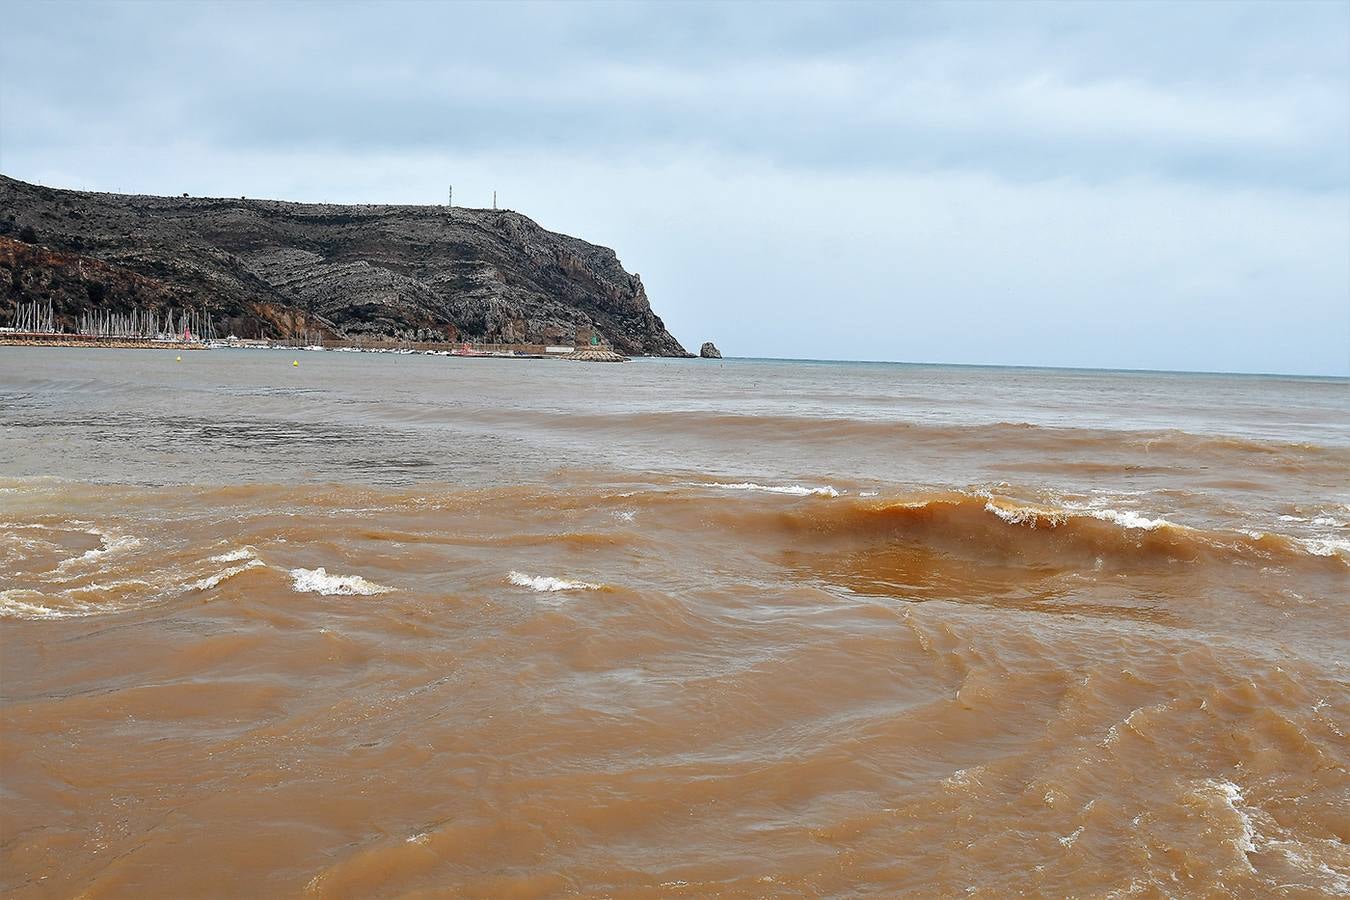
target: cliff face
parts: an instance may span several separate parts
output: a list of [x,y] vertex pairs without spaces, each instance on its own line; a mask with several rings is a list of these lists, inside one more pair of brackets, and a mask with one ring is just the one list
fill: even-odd
[[288,336],[306,329],[341,336],[374,335],[513,343],[571,343],[579,329],[593,329],[625,355],[688,355],[652,311],[639,276],[625,271],[612,250],[545,230],[525,216],[509,211],[417,206],[340,206],[222,198],[173,198],[89,193],[38,187],[0,175],[0,323],[7,324],[18,301],[52,298],[60,321],[70,326],[86,308],[177,305],[208,309],[218,331],[250,336]]

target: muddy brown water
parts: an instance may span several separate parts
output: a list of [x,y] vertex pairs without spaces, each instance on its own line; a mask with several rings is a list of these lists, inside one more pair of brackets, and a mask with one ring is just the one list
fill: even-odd
[[5,348],[0,353],[0,890],[9,897],[225,897],[1320,896],[1349,893],[1350,406],[1346,380],[743,361],[638,361],[623,366],[361,354],[218,351],[174,357],[137,351]]

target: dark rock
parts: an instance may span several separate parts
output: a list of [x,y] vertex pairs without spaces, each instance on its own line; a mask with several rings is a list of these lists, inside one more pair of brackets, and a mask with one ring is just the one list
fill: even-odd
[[[510,343],[569,343],[589,328],[622,355],[689,356],[652,310],[639,276],[625,272],[613,250],[545,230],[525,216],[510,211],[431,206],[344,206],[226,198],[153,197],[55,190],[0,176],[0,206],[6,218],[36,229],[60,272],[13,277],[0,299],[0,322],[19,301],[33,299],[25,285],[44,283],[67,296],[57,323],[71,326],[84,309],[106,303],[133,303],[135,298],[208,308],[220,332],[277,338],[315,329],[337,336],[376,335]],[[113,279],[99,296],[78,283],[92,271]],[[77,276],[71,285],[65,273],[73,262]],[[44,258],[25,258],[24,265],[44,265]]]
[[703,343],[701,347],[699,356],[703,358],[721,359],[722,355],[712,341]]
[[157,279],[143,276],[128,269],[74,253],[61,252],[0,236],[0,310],[8,310],[9,316],[0,313],[0,321],[9,321],[17,302],[32,300],[51,301],[58,325],[73,326],[84,310],[94,308],[125,312],[136,306],[149,310],[181,309],[193,304],[189,294]]

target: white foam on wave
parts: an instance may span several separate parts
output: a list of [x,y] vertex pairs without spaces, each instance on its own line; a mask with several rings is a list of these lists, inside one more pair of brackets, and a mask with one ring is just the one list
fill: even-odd
[[[79,618],[112,613],[138,608],[145,604],[134,599],[130,602],[119,601],[116,597],[120,590],[128,587],[143,588],[154,587],[150,583],[138,578],[102,583],[93,583],[63,590],[52,594],[29,588],[19,588],[0,591],[0,617],[31,619],[48,619]],[[114,595],[110,602],[108,595]]]
[[127,587],[146,588],[153,588],[157,585],[145,580],[132,578],[105,582],[94,582],[65,589],[61,593],[67,596],[76,596],[82,594],[108,594]]
[[348,596],[355,595],[369,596],[385,593],[391,589],[369,581],[358,575],[329,575],[324,567],[313,569],[296,568],[289,571],[293,581],[293,591],[304,593],[316,593],[327,596],[336,595]]
[[1344,872],[1334,869],[1325,863],[1318,863],[1316,870],[1328,880],[1326,887],[1329,893],[1339,896],[1350,896],[1350,876]]
[[[190,589],[200,591],[209,589],[218,585],[222,582],[249,569],[266,566],[261,560],[251,559],[243,565],[231,567],[213,575],[199,580],[190,585]],[[220,557],[213,557],[217,561]]]
[[1242,833],[1235,842],[1236,847],[1245,854],[1256,852],[1256,832],[1251,818],[1240,806],[1244,801],[1244,796],[1240,787],[1230,781],[1210,780],[1206,783],[1218,792],[1224,801],[1225,805],[1238,817],[1242,827]]
[[0,617],[26,619],[53,619],[87,615],[89,613],[79,610],[65,610],[49,607],[38,601],[49,599],[40,591],[27,589],[0,590]]
[[963,790],[979,783],[983,770],[983,766],[976,766],[970,769],[958,769],[941,781],[945,787],[957,790]]
[[551,592],[581,590],[598,590],[602,585],[586,582],[574,581],[548,576],[530,576],[517,571],[511,571],[508,576],[510,582],[515,585],[529,588],[538,592]]
[[1166,527],[1182,527],[1164,518],[1151,518],[1131,509],[1120,509],[1138,502],[1131,498],[1148,493],[1144,491],[1113,491],[1111,492],[1094,492],[1095,496],[1085,502],[1066,501],[1063,506],[1071,514],[1085,514],[1100,520],[1111,522],[1125,528],[1151,531]]
[[1302,539],[1300,543],[1308,553],[1316,556],[1327,557],[1333,557],[1342,554],[1350,555],[1350,540],[1330,538]]
[[1333,515],[1322,512],[1310,519],[1298,516],[1286,514],[1279,516],[1279,521],[1297,523],[1308,523],[1315,526],[1321,527],[1342,528],[1350,526],[1350,522]]
[[[1153,531],[1162,528],[1187,528],[1163,518],[1150,518],[1130,510],[1123,511],[1104,507],[1098,501],[1084,505],[1065,503],[1066,508],[1089,515],[1100,520],[1109,521],[1126,528]],[[1320,536],[1312,538],[1289,538],[1311,556],[1350,558],[1350,538]],[[1325,527],[1342,527],[1345,523],[1331,516],[1319,515],[1311,519],[1286,514],[1278,517],[1281,522],[1310,524]],[[1254,540],[1262,540],[1267,534],[1257,529],[1239,528],[1236,532]]]
[[256,558],[257,550],[251,545],[246,545],[235,550],[222,554],[210,557],[208,561],[215,562],[232,562]]
[[1174,527],[1174,523],[1162,518],[1151,519],[1131,510],[1121,511],[1109,508],[1089,511],[1090,516],[1098,519],[1111,522],[1128,529],[1138,529],[1151,531],[1166,527]]
[[7,564],[17,561],[21,561],[35,555],[52,551],[59,548],[54,541],[34,534],[24,534],[16,529],[23,528],[39,529],[43,526],[15,526],[16,530],[10,531],[0,522],[0,564]]
[[1132,510],[1120,510],[1105,506],[1101,499],[1086,503],[1065,502],[1062,507],[1052,508],[1003,504],[991,499],[985,504],[985,509],[1009,524],[1035,526],[1041,522],[1053,527],[1063,524],[1073,517],[1084,516],[1113,523],[1123,528],[1153,531],[1165,527],[1179,527],[1165,518],[1150,518]]
[[96,535],[100,538],[101,546],[85,551],[82,555],[63,560],[57,567],[57,572],[64,572],[74,566],[84,563],[94,562],[107,555],[117,552],[132,549],[140,545],[141,541],[136,537],[128,535],[118,535],[95,528],[87,532]]
[[[1303,841],[1293,840],[1267,840],[1263,846],[1279,851],[1293,867],[1315,880],[1323,882],[1318,887],[1326,894],[1332,896],[1350,896],[1350,873],[1335,869],[1318,859],[1314,859],[1313,855],[1330,855],[1334,858],[1339,853],[1342,845],[1334,839],[1321,841],[1312,839]],[[1317,847],[1322,844],[1324,849]]]
[[710,483],[704,486],[730,490],[737,490],[763,492],[799,496],[808,496],[812,495],[836,498],[841,494],[831,486],[808,487],[799,485],[790,485],[778,486],[744,482],[742,483]]
[[1034,528],[1038,522],[1043,521],[1052,527],[1063,523],[1067,518],[1061,511],[1040,508],[1009,505],[1003,505],[990,500],[985,503],[985,509],[1007,523],[1015,525],[1022,525],[1029,524]]
[[1058,838],[1059,843],[1066,847],[1071,847],[1084,832],[1084,826],[1080,826],[1068,835],[1062,836]]

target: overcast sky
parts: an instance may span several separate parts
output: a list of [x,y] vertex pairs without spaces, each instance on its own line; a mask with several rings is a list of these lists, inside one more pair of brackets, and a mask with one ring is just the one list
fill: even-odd
[[0,0],[0,172],[54,186],[122,192],[271,197],[309,201],[443,203],[450,182],[458,205],[490,205],[491,194],[546,226],[615,248],[627,269],[641,273],[654,307],[686,347],[713,338],[727,355],[1338,374],[1350,375],[1350,3],[1165,3],[605,4],[31,3]]

